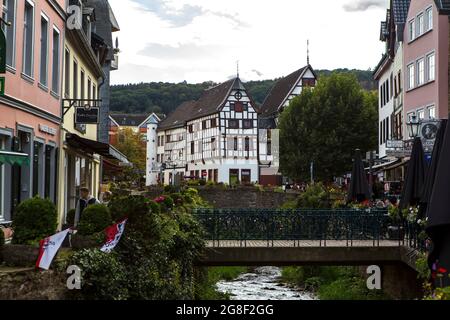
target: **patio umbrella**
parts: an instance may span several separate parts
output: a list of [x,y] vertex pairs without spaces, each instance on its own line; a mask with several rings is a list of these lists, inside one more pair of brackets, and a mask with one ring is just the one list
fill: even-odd
[[400,209],[404,209],[412,205],[418,205],[421,198],[422,190],[424,185],[427,166],[423,149],[423,146],[420,138],[418,136],[414,141],[411,157],[408,165],[406,177],[404,185],[402,192],[400,204]]
[[439,158],[442,148],[444,137],[445,132],[448,120],[442,120],[437,134],[432,153],[431,164],[428,170],[426,175],[424,184],[421,195],[420,204],[419,214],[419,218],[424,218],[426,213],[427,207],[430,201],[432,191],[435,181],[438,163]]
[[366,176],[363,162],[361,157],[361,153],[358,148],[355,153],[355,157],[352,170],[350,187],[349,189],[347,201],[349,202],[356,201],[361,202],[370,199],[370,195],[368,182]]
[[432,247],[428,259],[430,267],[436,264],[436,271],[447,271],[440,273],[444,276],[435,282],[439,286],[441,283],[445,286],[450,285],[450,280],[448,276],[448,270],[450,270],[450,180],[450,126],[447,125],[437,166],[437,170],[429,204],[427,210],[427,218],[428,218],[426,230],[432,241]]

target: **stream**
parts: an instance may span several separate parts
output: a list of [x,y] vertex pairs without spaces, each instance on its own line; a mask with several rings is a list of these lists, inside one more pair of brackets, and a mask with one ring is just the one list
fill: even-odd
[[261,267],[256,269],[251,273],[243,274],[233,281],[220,281],[217,285],[219,291],[231,294],[231,300],[313,300],[317,299],[313,294],[297,290],[286,285],[280,282],[281,276],[281,269],[276,267]]

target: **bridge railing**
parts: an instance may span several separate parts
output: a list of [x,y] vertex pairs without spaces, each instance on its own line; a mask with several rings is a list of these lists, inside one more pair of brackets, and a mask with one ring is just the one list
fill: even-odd
[[247,246],[248,242],[253,241],[266,242],[268,246],[274,246],[276,241],[290,241],[293,246],[299,246],[308,241],[315,241],[321,246],[327,246],[327,241],[342,241],[345,246],[353,246],[356,241],[369,241],[375,246],[379,246],[381,241],[388,240],[398,242],[398,245],[407,245],[414,248],[422,246],[417,236],[420,230],[412,224],[405,221],[392,222],[386,209],[298,209],[294,210],[276,209],[198,209],[194,211],[194,215],[203,226],[207,236],[207,240],[212,241],[213,246],[219,246],[225,241],[239,242],[240,246]]

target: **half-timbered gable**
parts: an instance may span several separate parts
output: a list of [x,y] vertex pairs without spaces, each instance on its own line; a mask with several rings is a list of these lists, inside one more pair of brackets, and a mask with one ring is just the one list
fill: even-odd
[[307,65],[285,77],[278,80],[274,85],[260,108],[261,114],[258,121],[259,149],[259,159],[261,168],[260,173],[260,182],[263,184],[270,184],[274,185],[281,184],[281,175],[279,172],[279,132],[277,128],[279,116],[295,97],[299,96],[305,87],[315,87],[317,81],[317,77],[311,66]]

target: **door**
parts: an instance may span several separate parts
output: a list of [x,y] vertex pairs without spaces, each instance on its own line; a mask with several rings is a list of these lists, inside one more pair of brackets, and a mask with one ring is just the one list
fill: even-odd
[[239,170],[237,169],[230,169],[229,174],[229,181],[230,185],[235,185],[239,184]]
[[244,170],[241,170],[241,174],[242,184],[250,184],[251,182],[251,170],[246,169],[242,169]]

